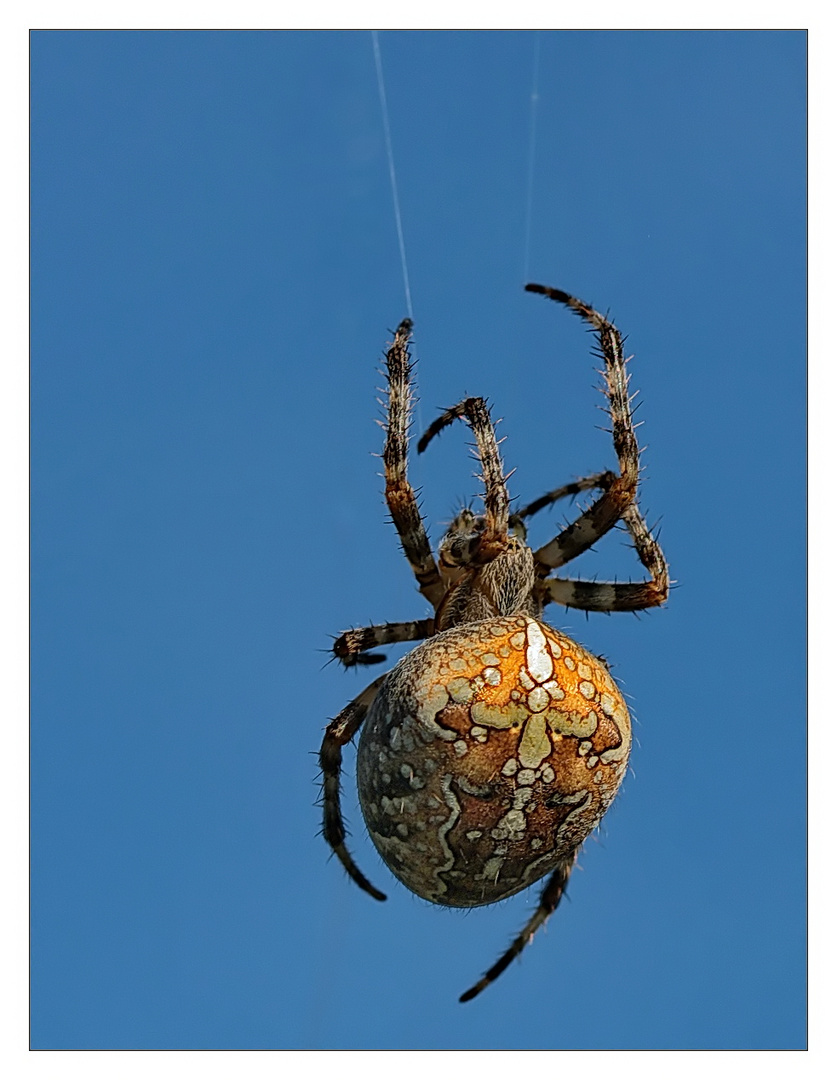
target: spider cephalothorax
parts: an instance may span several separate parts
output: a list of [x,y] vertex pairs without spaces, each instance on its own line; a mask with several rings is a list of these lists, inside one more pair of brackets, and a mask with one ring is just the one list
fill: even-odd
[[[357,766],[360,803],[372,841],[393,873],[416,894],[435,903],[458,907],[480,906],[508,897],[550,874],[536,911],[505,954],[460,1000],[470,1000],[502,972],[557,907],[583,840],[596,828],[616,794],[627,766],[631,737],[629,710],[604,661],[542,621],[544,605],[553,602],[588,611],[635,611],[664,603],[670,586],[665,558],[636,505],[639,462],[620,333],[607,319],[569,294],[539,285],[525,288],[567,305],[593,326],[598,335],[619,470],[600,472],[557,488],[512,515],[494,430],[484,399],[469,398],[440,415],[418,442],[418,452],[455,419],[465,419],[474,435],[484,483],[483,514],[463,508],[450,525],[434,559],[406,471],[411,400],[410,321],[401,322],[387,356],[388,406],[384,459],[387,503],[421,593],[433,605],[434,617],[347,631],[336,640],[333,653],[347,665],[377,662],[372,647],[393,642],[422,641],[387,674],[375,680],[328,725],[320,754],[323,777],[324,836],[354,881],[378,900],[386,899],[360,872],[347,849],[339,796],[342,747],[361,729]],[[622,521],[650,578],[644,582],[607,584],[550,576]],[[588,509],[545,545],[533,551],[526,543],[525,519],[560,499],[589,490],[601,492]]]

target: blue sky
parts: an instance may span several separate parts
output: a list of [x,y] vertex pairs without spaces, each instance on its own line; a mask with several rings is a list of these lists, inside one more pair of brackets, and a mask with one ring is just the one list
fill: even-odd
[[[677,587],[667,608],[637,618],[550,611],[549,620],[608,658],[636,714],[632,769],[600,835],[588,841],[565,902],[519,963],[470,1005],[455,1002],[524,923],[537,892],[465,914],[424,904],[391,879],[363,833],[350,774],[345,783],[356,858],[390,899],[378,905],[349,882],[318,836],[316,752],[325,722],[362,688],[364,674],[326,665],[331,635],[353,625],[426,616],[382,503],[376,397],[381,350],[406,311],[369,33],[146,33],[35,33],[32,42],[32,1037],[36,1048],[801,1048],[805,1042],[805,502],[805,36],[801,33],[542,33],[528,269],[525,224],[534,36],[529,33],[384,33],[381,44],[415,318],[420,427],[466,393],[487,395],[501,424],[512,495],[526,502],[559,483],[613,464],[587,338],[577,318],[522,291],[524,276],[569,290],[610,313],[628,337],[646,464],[640,504],[661,531]],[[451,431],[413,470],[435,540],[456,506],[477,491],[463,431]],[[609,537],[573,569],[605,578],[640,574],[620,535]],[[563,521],[560,510],[535,522],[534,540],[546,540]]]

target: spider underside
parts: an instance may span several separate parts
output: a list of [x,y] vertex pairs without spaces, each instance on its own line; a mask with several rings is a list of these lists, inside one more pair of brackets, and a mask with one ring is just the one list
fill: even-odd
[[[347,667],[385,659],[369,650],[394,642],[423,641],[390,672],[371,683],[327,726],[320,754],[325,839],[353,880],[376,900],[386,899],[360,871],[347,849],[340,797],[341,749],[363,728],[357,759],[361,805],[374,843],[394,874],[425,900],[456,906],[478,906],[517,892],[549,873],[536,910],[506,952],[460,1000],[471,1000],[504,971],[559,905],[584,837],[598,825],[624,774],[631,742],[628,711],[603,662],[541,621],[545,604],[555,603],[587,611],[637,611],[663,604],[670,588],[666,560],[637,506],[639,450],[634,430],[622,336],[606,317],[564,292],[532,283],[526,289],[568,306],[590,325],[598,336],[618,469],[598,472],[556,488],[512,514],[493,423],[483,398],[469,397],[440,415],[418,441],[418,452],[455,419],[463,419],[473,432],[484,485],[482,514],[462,509],[447,528],[435,559],[407,472],[408,433],[413,397],[408,345],[413,323],[403,320],[386,355],[388,410],[383,458],[386,502],[420,592],[433,607],[433,617],[345,631],[333,644],[334,655]],[[622,521],[649,579],[631,583],[602,583],[552,575],[589,548]],[[587,491],[598,493],[592,504],[550,541],[534,551],[526,544],[526,519],[559,500]]]

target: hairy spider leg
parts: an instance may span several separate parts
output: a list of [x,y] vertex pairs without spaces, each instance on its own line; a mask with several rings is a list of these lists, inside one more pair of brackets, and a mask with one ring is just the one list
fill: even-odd
[[334,655],[347,667],[364,664],[373,664],[383,661],[387,658],[381,654],[366,655],[367,651],[377,646],[403,642],[424,640],[435,632],[435,622],[434,618],[420,620],[380,624],[346,631],[337,638],[333,645]]
[[472,397],[464,400],[441,414],[428,428],[419,441],[417,447],[418,453],[423,453],[431,440],[456,419],[464,419],[470,426],[475,438],[477,455],[482,467],[484,489],[485,527],[479,543],[479,555],[475,562],[484,563],[489,562],[505,549],[508,542],[509,518],[509,498],[502,467],[496,435],[486,401],[480,397]]
[[399,326],[391,346],[386,355],[388,402],[385,445],[383,455],[385,479],[385,495],[390,514],[399,536],[403,550],[419,586],[420,591],[435,608],[444,594],[445,590],[426,532],[415,493],[407,478],[408,441],[412,401],[411,363],[408,345],[413,323],[406,318]]
[[543,495],[516,512],[515,517],[522,519],[532,516],[563,498],[579,494],[584,491],[597,488],[604,490],[608,489],[616,479],[616,475],[609,469],[566,484]]
[[670,584],[667,564],[660,546],[640,513],[636,503],[632,503],[622,514],[640,560],[651,576],[651,580],[632,583],[609,583],[558,578],[547,578],[544,584],[548,590],[544,600],[587,611],[638,611],[663,604],[668,596]]
[[595,328],[599,337],[599,353],[605,364],[604,375],[612,422],[612,436],[620,471],[596,501],[556,537],[535,552],[536,563],[543,567],[542,575],[567,563],[588,549],[611,529],[635,499],[639,474],[639,450],[633,425],[622,336],[616,327],[590,306],[562,291],[538,284],[526,284],[525,289],[567,305]]
[[345,844],[346,832],[340,802],[340,780],[342,760],[342,747],[350,742],[362,725],[369,708],[386,676],[382,675],[368,686],[327,725],[319,756],[323,779],[323,835],[351,878],[358,886],[377,900],[386,900],[386,895],[374,887],[357,867]]
[[477,983],[459,997],[459,1001],[463,1003],[471,1000],[484,990],[488,985],[498,978],[531,941],[534,935],[556,909],[565,891],[576,858],[575,854],[560,864],[550,877],[541,895],[537,909],[508,949]]

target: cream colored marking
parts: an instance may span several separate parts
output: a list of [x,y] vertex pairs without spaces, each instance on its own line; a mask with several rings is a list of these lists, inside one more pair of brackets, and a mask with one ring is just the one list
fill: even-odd
[[483,831],[478,829],[469,831],[465,836],[470,840],[474,841],[478,839],[483,835]]
[[397,832],[403,837],[405,838],[409,835],[409,830],[407,826],[403,823],[399,823],[396,827]]
[[560,644],[556,641],[551,638],[548,640],[548,644],[553,656],[556,660],[561,658],[562,650]]
[[542,846],[543,842],[540,838],[535,837],[530,840],[530,846],[533,850],[537,850]]
[[486,683],[491,686],[496,686],[500,685],[502,678],[500,670],[495,667],[486,667],[482,673]]
[[467,667],[465,660],[460,657],[453,657],[449,662],[450,668],[455,671],[463,671]]
[[522,786],[533,785],[535,781],[536,775],[533,769],[527,769],[521,769],[517,776],[517,784]]
[[584,680],[579,683],[578,688],[580,694],[589,700],[592,700],[595,696],[596,691],[593,683]]
[[512,809],[519,810],[524,809],[526,805],[531,799],[533,792],[531,788],[527,787],[522,787],[515,791],[513,805]]
[[556,800],[558,804],[562,805],[573,806],[573,812],[586,808],[589,803],[591,797],[588,791],[580,790],[581,791],[572,792]]
[[536,684],[530,677],[525,668],[521,668],[518,674],[519,683],[528,691],[534,689]]
[[495,839],[500,840],[504,840],[508,839],[513,840],[518,839],[525,829],[526,825],[526,821],[525,816],[522,811],[511,809],[499,821],[496,828],[491,831],[491,836]]
[[407,778],[411,778],[413,774],[413,768],[408,764],[402,764],[400,768],[400,772],[403,777]]
[[534,714],[529,720],[525,728],[518,747],[518,757],[523,767],[534,769],[538,767],[541,763],[551,752],[551,742],[546,729],[546,718],[544,714]]
[[563,661],[566,667],[570,670],[575,670],[576,664],[574,660],[570,656],[566,656]]
[[578,752],[580,756],[584,756],[589,753],[589,752],[592,747],[592,743],[588,740],[582,740],[579,745]]
[[456,741],[453,745],[454,752],[458,757],[462,757],[466,754],[468,749],[466,741],[460,739]]
[[532,713],[538,713],[542,712],[548,707],[550,700],[549,694],[544,687],[540,686],[535,688],[528,694],[527,703]]
[[426,694],[422,694],[418,699],[420,703],[417,714],[417,719],[424,725],[434,724],[437,714],[448,704],[449,698],[448,692],[445,686],[435,683],[429,689]]
[[553,700],[559,701],[565,699],[565,692],[554,680],[550,680],[544,684],[544,688]]
[[454,702],[461,704],[468,704],[473,700],[474,692],[471,682],[463,677],[459,676],[451,679],[447,686],[447,690],[450,697]]
[[505,860],[501,857],[492,857],[486,861],[482,874],[475,875],[476,880],[491,880],[496,884],[500,871]]
[[595,712],[591,712],[585,717],[577,711],[567,712],[553,708],[548,715],[549,725],[554,732],[586,739],[593,734],[597,726],[597,718]]
[[526,637],[525,632],[521,631],[516,633],[509,638],[509,643],[517,652],[523,649],[526,642]]
[[589,680],[593,678],[591,666],[585,663],[579,662],[578,667],[578,672],[581,678]]
[[629,740],[624,738],[618,747],[604,751],[601,755],[601,762],[609,764],[612,762],[626,760],[629,750]]
[[491,666],[497,666],[500,662],[499,658],[494,653],[486,652],[480,658],[483,664]]
[[478,724],[500,730],[506,729],[523,724],[530,714],[527,707],[521,704],[511,704],[503,706],[489,704],[481,701],[476,701],[471,705],[470,712],[472,721]]
[[503,775],[512,776],[518,771],[519,766],[517,760],[514,758],[510,758],[505,763],[501,771]]
[[444,800],[450,811],[448,818],[441,825],[437,832],[440,847],[447,855],[445,861],[434,871],[434,875],[437,879],[440,891],[447,892],[447,887],[441,879],[439,875],[443,872],[452,868],[455,862],[455,857],[446,840],[447,833],[451,830],[461,814],[461,807],[456,797],[451,790],[452,775],[448,774],[441,778],[441,784]]
[[552,767],[548,764],[541,767],[539,773],[544,783],[551,784],[555,779],[555,773]]
[[599,760],[598,755],[593,754],[586,759],[585,763],[587,768],[590,769],[594,768],[598,764]]
[[547,640],[540,627],[534,620],[530,620],[527,625],[526,632],[527,645],[526,652],[526,667],[529,674],[537,683],[544,683],[553,673],[553,660],[547,648]]

